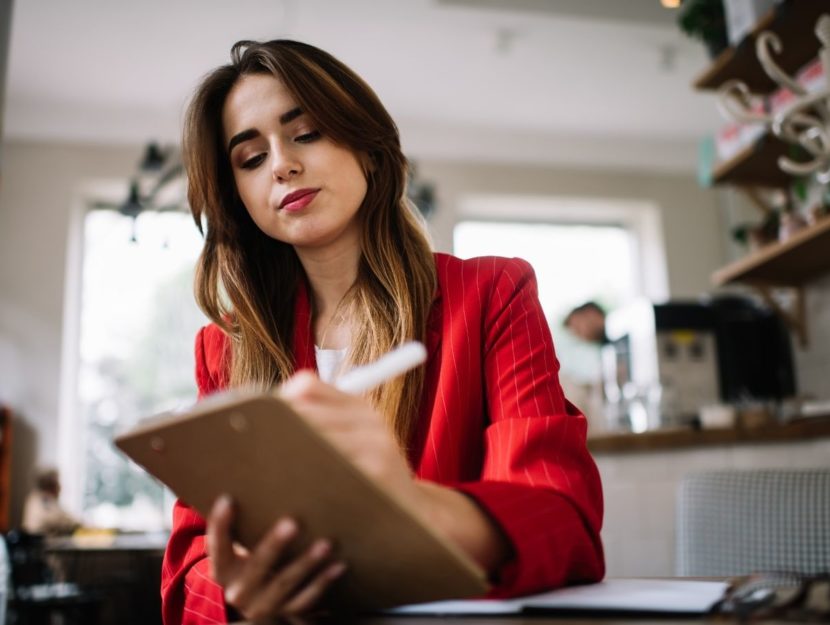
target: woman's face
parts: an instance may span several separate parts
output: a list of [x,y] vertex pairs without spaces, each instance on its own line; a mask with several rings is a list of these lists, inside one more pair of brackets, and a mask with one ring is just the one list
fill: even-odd
[[367,191],[366,176],[357,155],[348,148],[337,144],[318,132],[309,116],[299,108],[294,98],[281,81],[271,75],[255,74],[242,77],[229,92],[222,111],[224,140],[239,195],[252,219],[263,232],[300,250],[343,244],[359,246],[359,227],[356,216]]

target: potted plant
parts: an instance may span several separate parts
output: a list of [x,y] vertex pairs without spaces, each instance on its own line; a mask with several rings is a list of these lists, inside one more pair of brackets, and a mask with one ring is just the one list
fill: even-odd
[[728,46],[728,38],[725,14],[722,0],[683,0],[678,15],[678,26],[690,37],[702,40],[706,46],[710,56],[714,58]]

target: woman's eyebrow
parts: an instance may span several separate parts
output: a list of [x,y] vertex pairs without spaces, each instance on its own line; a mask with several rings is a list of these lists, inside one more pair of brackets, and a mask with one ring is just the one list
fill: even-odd
[[[240,143],[251,139],[260,136],[260,132],[253,128],[239,132],[230,139],[227,150],[229,155],[233,148]],[[303,114],[303,110],[299,107],[295,107],[287,112],[280,115],[279,120],[280,125],[284,125],[289,123]]]
[[251,128],[253,129],[248,129],[236,134],[230,139],[228,147],[228,154],[230,154],[233,148],[240,143],[247,141],[256,137],[260,136],[260,132],[258,130]]
[[296,107],[283,114],[279,118],[280,125],[284,125],[292,121],[303,114],[304,111],[299,107]]

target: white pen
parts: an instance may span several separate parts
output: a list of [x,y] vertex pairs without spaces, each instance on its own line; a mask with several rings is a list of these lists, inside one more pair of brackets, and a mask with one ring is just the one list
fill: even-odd
[[374,362],[358,367],[347,372],[335,381],[334,386],[344,392],[352,394],[360,394],[370,390],[399,375],[425,362],[427,355],[426,347],[421,342],[413,341],[401,345],[382,356]]

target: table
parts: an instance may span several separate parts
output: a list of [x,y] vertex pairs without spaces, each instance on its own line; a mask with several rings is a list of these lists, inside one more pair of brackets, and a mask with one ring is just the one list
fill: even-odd
[[72,582],[85,589],[100,593],[103,598],[100,617],[101,623],[118,623],[122,625],[161,625],[160,582],[161,564],[168,536],[165,532],[154,534],[104,534],[75,537],[59,537],[46,539],[45,548],[46,555],[61,581]]
[[[697,619],[661,617],[609,617],[587,616],[582,617],[568,616],[540,616],[518,616],[500,617],[488,616],[466,617],[451,616],[443,617],[373,617],[353,618],[333,617],[326,619],[288,619],[265,621],[258,621],[254,623],[237,623],[236,625],[303,625],[437,625],[448,623],[458,625],[632,625],[640,623],[651,625],[701,625],[705,623],[729,623],[729,620]],[[784,621],[762,621],[764,625],[784,625]]]
[[[754,575],[728,579],[696,578],[625,578],[609,579],[599,585],[575,586],[538,597],[528,597],[519,603],[526,609],[545,609],[547,612],[495,615],[444,616],[426,615],[333,616],[313,618],[294,618],[274,619],[264,622],[292,625],[433,625],[444,623],[459,625],[608,625],[642,623],[653,625],[683,625],[738,622],[738,614],[746,615],[748,609],[759,609],[769,615],[775,614],[776,618],[753,618],[753,622],[771,624],[787,622],[781,619],[785,616],[800,619],[811,617],[826,621],[827,611],[825,596],[830,597],[830,579],[823,576],[800,578],[793,587],[793,579],[766,575]],[[713,616],[702,612],[717,603],[732,613]],[[510,610],[517,607],[515,603],[501,604],[495,602],[484,607]],[[465,605],[453,604],[450,609],[470,609],[472,604]],[[772,595],[757,595],[760,590],[772,591]],[[640,609],[665,610],[650,613]],[[667,611],[688,610],[685,614]],[[725,604],[719,600],[726,596]]]

